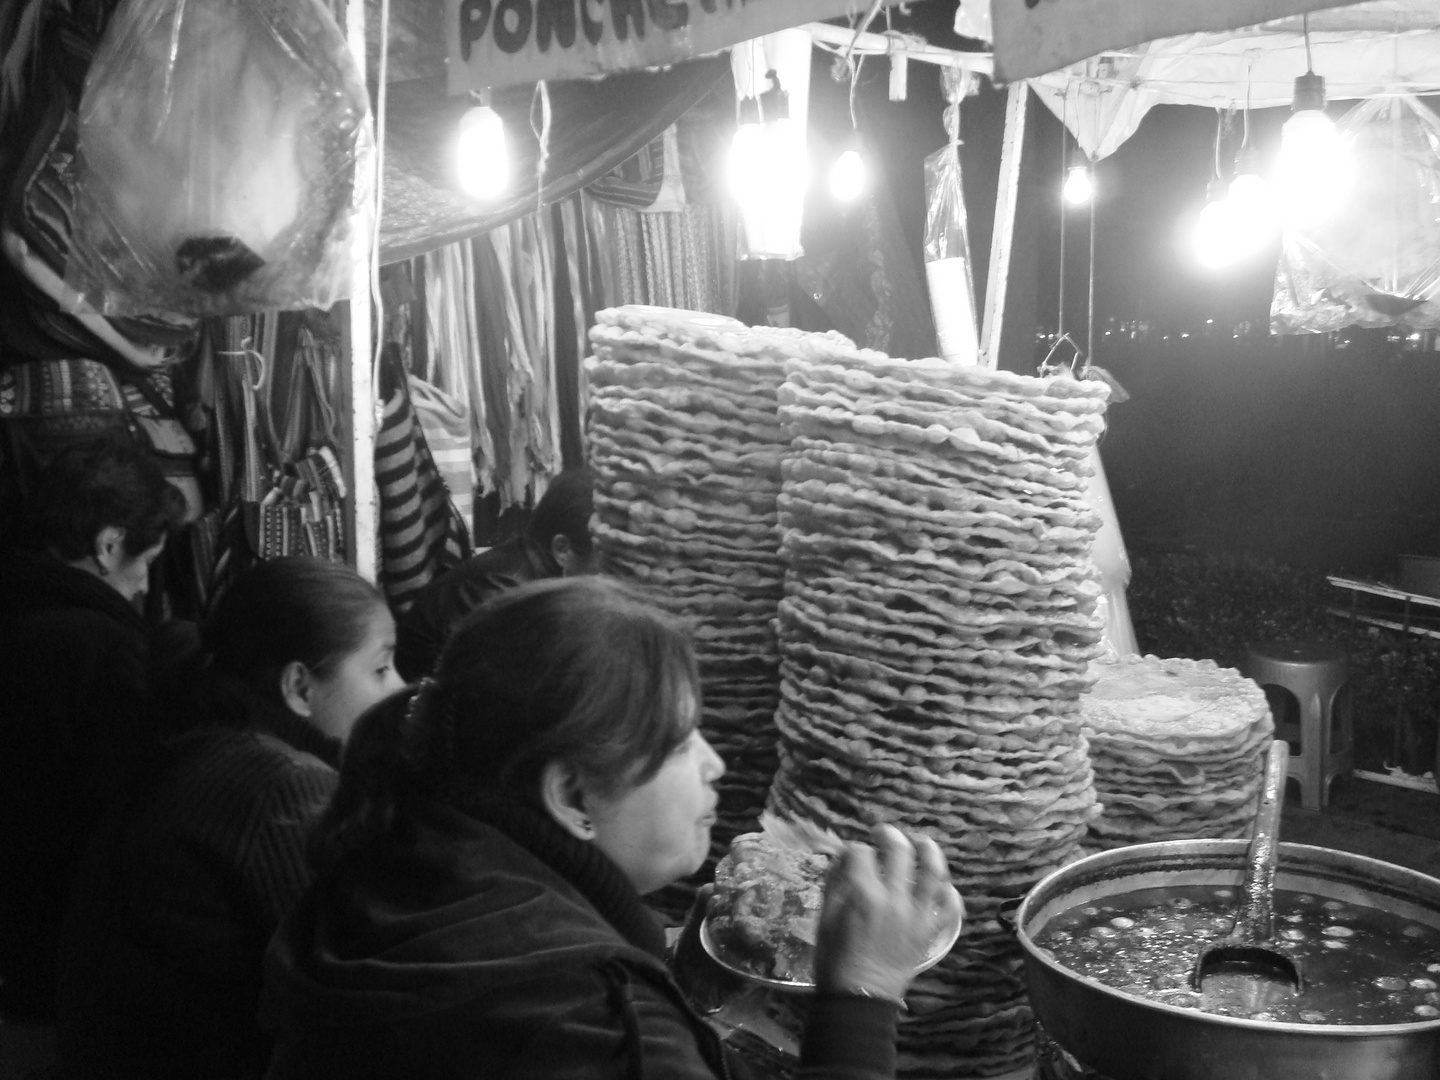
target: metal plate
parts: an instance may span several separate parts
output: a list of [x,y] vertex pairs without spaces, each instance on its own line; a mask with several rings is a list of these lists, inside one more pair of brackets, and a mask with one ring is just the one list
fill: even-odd
[[[699,937],[703,949],[718,964],[727,971],[752,984],[770,989],[788,992],[812,992],[817,988],[813,982],[779,979],[760,975],[730,961],[724,950],[715,944],[710,934],[710,918],[708,912],[701,924]],[[917,975],[931,968],[947,955],[958,941],[964,922],[963,903],[958,909],[953,925],[946,927],[939,933],[924,959],[914,970]]]

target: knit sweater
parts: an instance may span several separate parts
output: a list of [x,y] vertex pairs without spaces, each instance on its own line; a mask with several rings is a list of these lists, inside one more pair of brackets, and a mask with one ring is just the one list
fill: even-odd
[[82,864],[63,941],[59,994],[59,1033],[62,1057],[73,1075],[87,1077],[254,1077],[262,1074],[271,1048],[255,1019],[263,951],[278,924],[309,881],[305,850],[309,829],[335,790],[337,746],[286,710],[274,708],[252,717],[248,730],[208,729],[181,737],[151,766],[101,826]]
[[[664,934],[620,869],[597,848],[565,833],[542,811],[510,801],[473,797],[411,806],[397,830],[404,842],[365,851],[319,879],[278,931],[268,956],[261,1019],[278,1038],[268,1080],[345,1077],[351,1080],[646,1080],[714,1080],[742,1075],[711,1029],[689,1005],[664,964]],[[820,995],[811,1007],[800,1071],[804,1080],[883,1080],[894,1074],[896,1008],[890,1003],[856,996]]]
[[401,616],[398,626],[396,662],[398,672],[408,680],[416,680],[430,673],[456,625],[494,595],[523,583],[561,576],[561,568],[546,549],[527,535],[521,535],[472,557],[431,582],[418,593],[412,606]]
[[99,577],[40,554],[8,551],[0,562],[0,824],[0,1011],[43,1019],[53,1013],[55,950],[73,874],[83,848],[106,806],[122,788],[134,763],[151,745],[145,718],[150,634],[147,624],[122,595]]

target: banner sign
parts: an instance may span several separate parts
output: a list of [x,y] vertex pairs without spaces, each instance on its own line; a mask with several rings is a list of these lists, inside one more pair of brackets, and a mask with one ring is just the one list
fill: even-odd
[[995,80],[1004,83],[1045,74],[1104,52],[1189,33],[1234,30],[1309,11],[1341,6],[1334,0],[1202,0],[1196,3],[1179,0],[991,0]]
[[449,94],[546,80],[584,77],[638,68],[662,66],[720,50],[739,42],[812,21],[864,14],[865,0],[445,0]]

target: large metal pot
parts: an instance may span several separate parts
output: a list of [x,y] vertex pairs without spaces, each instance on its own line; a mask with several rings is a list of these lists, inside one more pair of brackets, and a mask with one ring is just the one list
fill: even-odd
[[[1192,840],[1139,845],[1090,856],[1049,875],[1031,890],[1016,913],[1016,930],[1024,950],[1028,986],[1036,1018],[1059,1045],[1087,1066],[1120,1080],[1440,1080],[1440,1019],[1401,1025],[1369,1026],[1310,1025],[1237,1019],[1131,997],[1063,966],[1038,950],[1033,940],[1052,916],[1076,906],[1141,889],[1187,885],[1239,887],[1246,840]],[[1276,887],[1391,911],[1418,923],[1440,929],[1440,880],[1380,861],[1335,850],[1282,843]]]

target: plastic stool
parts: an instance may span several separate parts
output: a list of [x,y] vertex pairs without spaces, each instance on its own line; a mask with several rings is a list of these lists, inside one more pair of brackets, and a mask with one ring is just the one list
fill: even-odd
[[1272,695],[1271,704],[1276,724],[1276,737],[1300,745],[1300,753],[1291,752],[1289,777],[1299,783],[1303,808],[1320,810],[1327,802],[1330,784],[1337,775],[1349,775],[1353,764],[1353,726],[1348,696],[1339,697],[1348,679],[1348,663],[1344,649],[1331,643],[1314,640],[1277,640],[1258,643],[1248,649],[1243,673],[1264,688],[1275,687],[1288,692],[1298,707],[1298,723],[1288,723],[1287,710],[1278,709]]

